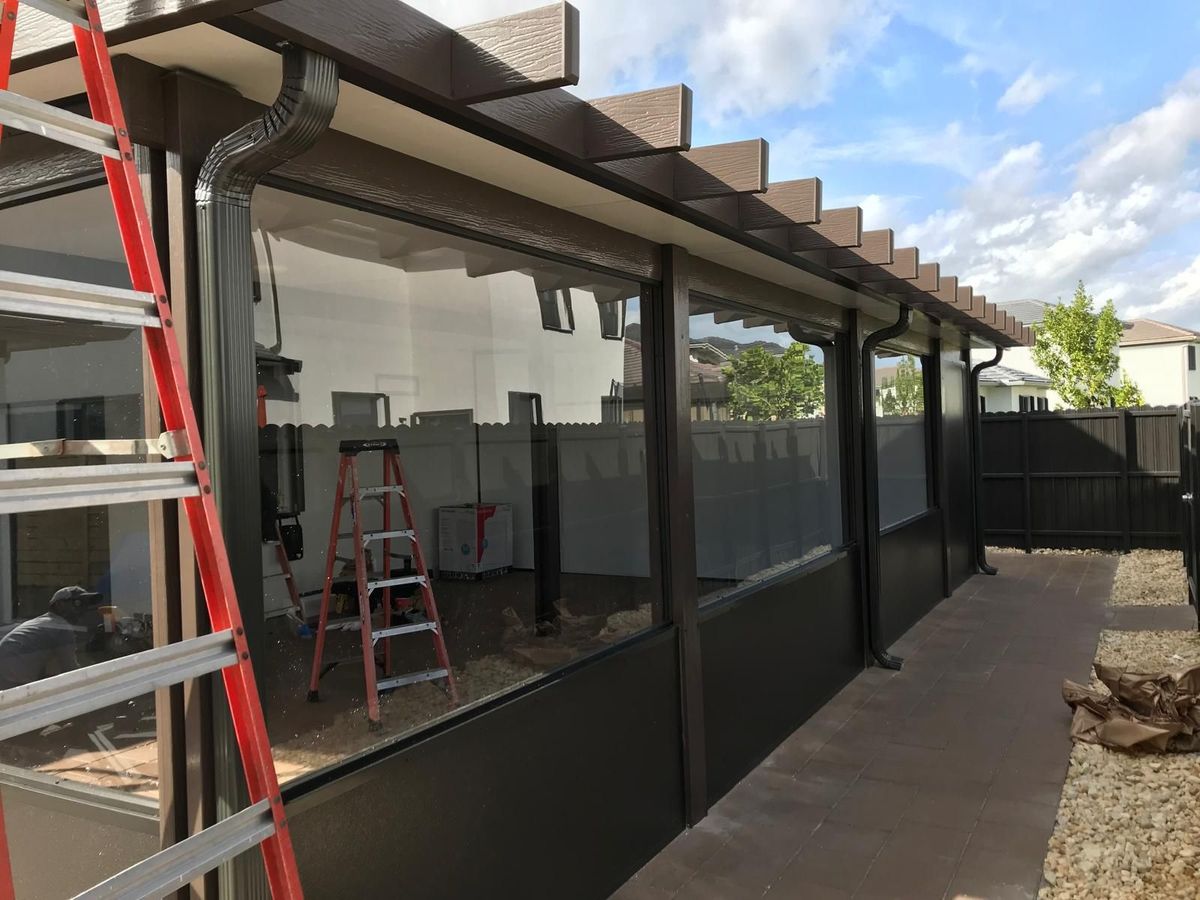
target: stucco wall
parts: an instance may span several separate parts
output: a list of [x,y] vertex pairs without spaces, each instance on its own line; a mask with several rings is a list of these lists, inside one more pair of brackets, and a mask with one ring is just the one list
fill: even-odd
[[1186,361],[1186,344],[1177,344],[1122,347],[1120,351],[1121,367],[1140,388],[1147,405],[1176,405],[1186,402],[1189,394]]

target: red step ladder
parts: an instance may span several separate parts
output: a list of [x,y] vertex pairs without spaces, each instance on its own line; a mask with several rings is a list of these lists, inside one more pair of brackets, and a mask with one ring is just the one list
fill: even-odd
[[[339,444],[340,462],[308,699],[319,700],[319,680],[340,661],[322,665],[327,631],[358,629],[360,636],[370,729],[380,729],[379,692],[419,682],[445,680],[452,704],[458,705],[457,688],[420,541],[417,534],[395,439],[343,441]],[[346,558],[337,555],[338,540],[352,540],[359,616],[330,623],[329,610],[336,561]],[[438,668],[392,676],[391,638],[421,632],[431,632]],[[361,486],[358,459],[363,452],[383,452],[383,485]],[[392,540],[409,541],[415,574],[393,577],[391,572]],[[382,502],[382,530],[370,532],[363,529],[362,500],[373,499]],[[402,585],[419,585],[422,611],[407,602],[392,604],[391,589]],[[367,561],[367,545],[382,541],[383,574],[371,574]],[[382,625],[376,629],[373,624],[370,597],[375,590],[382,590]],[[391,496],[399,496],[405,527],[393,529]],[[353,531],[340,534],[342,507],[349,502]],[[382,661],[377,658],[375,647],[383,641]],[[403,620],[393,625],[393,612],[401,612]],[[384,678],[377,678],[376,666],[382,666]]]
[[[164,896],[254,845],[260,845],[273,898],[302,898],[302,890],[206,461],[173,326],[172,315],[96,0],[25,0],[25,4],[71,24],[92,117],[88,118],[7,91],[19,0],[0,0],[0,124],[102,155],[133,290],[127,290],[0,271],[0,313],[49,319],[47,327],[63,320],[142,328],[166,430],[158,439],[81,441],[56,440],[1,446],[0,460],[57,456],[161,456],[164,461],[0,470],[0,514],[170,499],[180,500],[187,515],[213,633],[0,691],[0,741],[211,672],[221,672],[251,802],[249,807],[129,868],[78,896],[90,898]],[[11,863],[0,809],[0,900],[14,897]]]

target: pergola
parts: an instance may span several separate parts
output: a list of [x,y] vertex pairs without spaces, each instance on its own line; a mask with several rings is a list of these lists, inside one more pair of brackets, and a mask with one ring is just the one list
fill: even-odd
[[[580,16],[574,6],[562,2],[455,29],[395,0],[364,0],[339,6],[337,16],[324,15],[319,0],[288,0],[266,4],[212,0],[177,0],[164,4],[111,0],[103,5],[113,44],[205,19],[258,42],[292,38],[336,58],[352,55],[358,67],[376,71],[393,95],[398,89],[414,106],[460,104],[470,119],[487,118],[530,146],[594,167],[690,214],[691,221],[736,233],[748,247],[786,254],[808,269],[874,298],[905,304],[935,320],[962,328],[985,341],[1004,347],[1032,344],[1032,330],[932,261],[923,261],[918,247],[896,247],[893,229],[864,230],[861,207],[823,209],[820,178],[770,181],[768,143],[760,138],[699,147],[692,146],[693,92],[682,84],[586,100],[562,89],[579,81]],[[67,55],[69,36],[58,21],[29,8],[14,58],[14,71],[37,68]],[[496,264],[479,263],[479,271],[497,271]],[[216,18],[238,12],[237,20]]]

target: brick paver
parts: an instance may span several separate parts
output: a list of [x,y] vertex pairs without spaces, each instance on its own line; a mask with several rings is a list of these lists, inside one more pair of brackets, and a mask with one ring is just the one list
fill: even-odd
[[1100,630],[1110,621],[1117,627],[1181,627],[1192,611],[1167,608],[1161,614],[1123,613],[1105,607],[1117,561],[1114,556],[995,554],[1000,576],[976,576],[916,624],[892,650],[907,660],[900,673],[868,668],[789,738],[712,809],[708,817],[669,845],[613,896],[619,900],[779,898],[904,898],[1034,898],[1070,754],[1069,713],[1059,694],[1063,677],[1086,681]]

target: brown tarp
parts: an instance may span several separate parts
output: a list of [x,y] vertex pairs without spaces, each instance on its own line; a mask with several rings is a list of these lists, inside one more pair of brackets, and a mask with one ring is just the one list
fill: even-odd
[[1068,680],[1063,683],[1063,699],[1075,710],[1070,732],[1074,739],[1121,749],[1134,749],[1158,752],[1186,752],[1200,750],[1200,665],[1169,673],[1147,674],[1130,672],[1120,668],[1095,664],[1094,671],[1109,692],[1095,690]]

